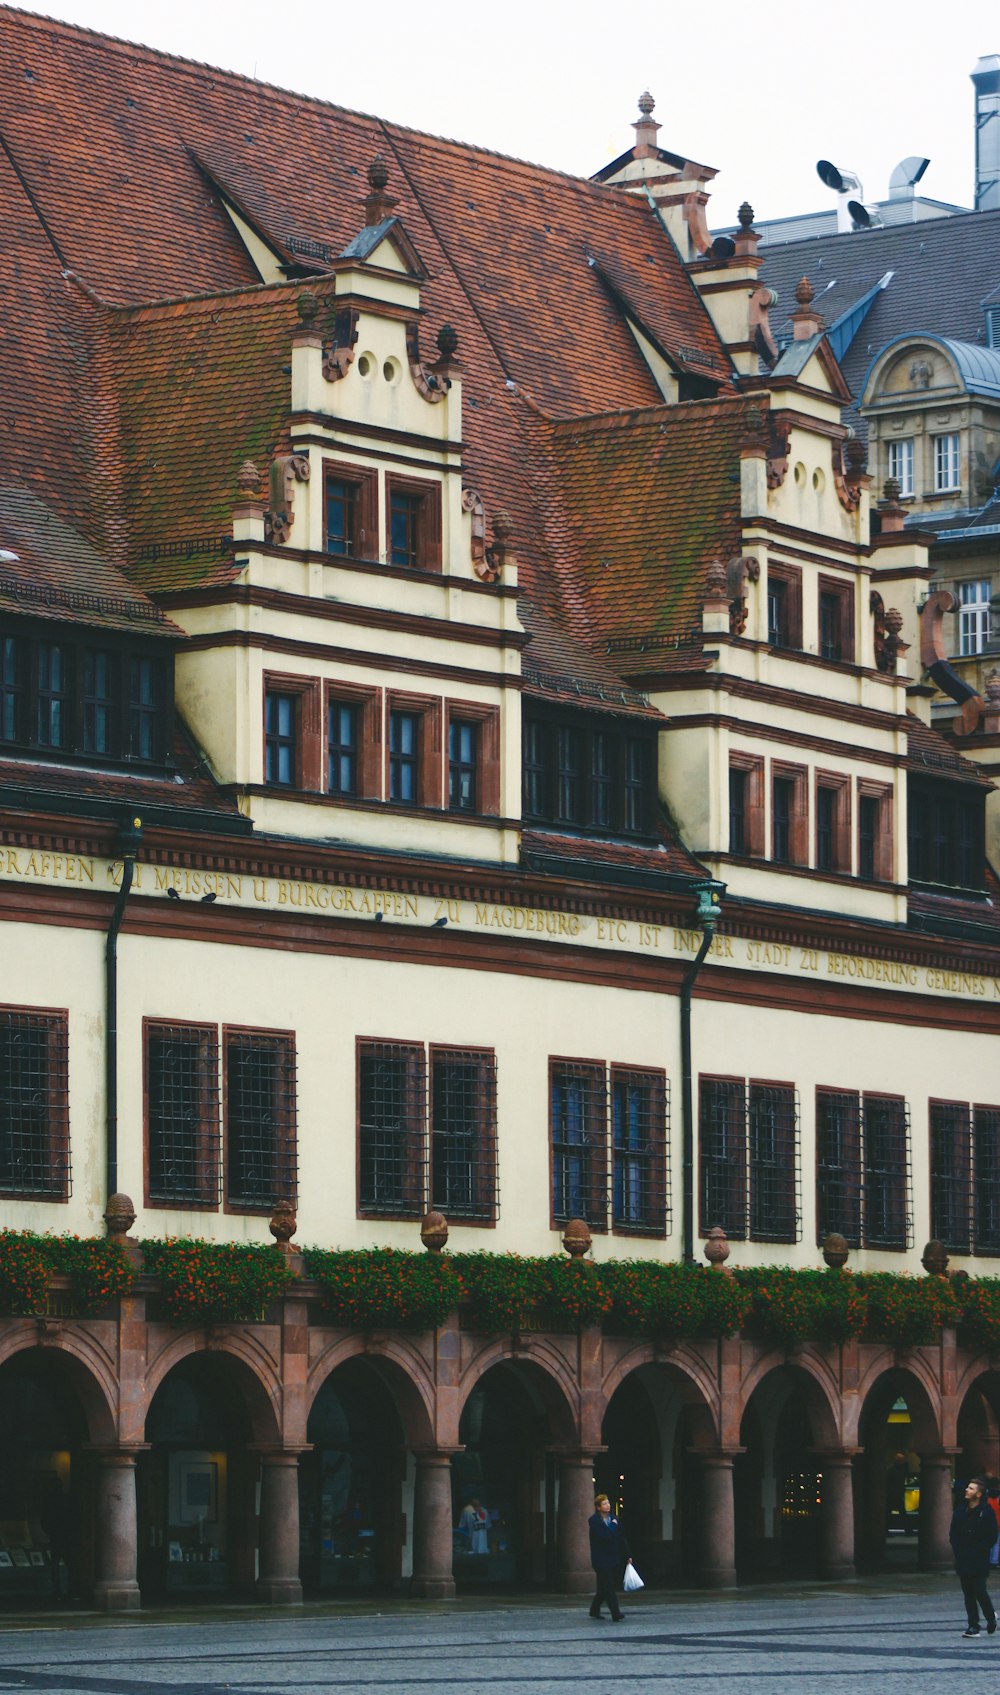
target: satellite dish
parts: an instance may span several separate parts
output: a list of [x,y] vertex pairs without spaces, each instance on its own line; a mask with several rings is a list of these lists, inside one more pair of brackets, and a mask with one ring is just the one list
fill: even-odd
[[848,200],[847,207],[855,230],[869,229],[873,227],[873,221],[871,215],[862,203],[856,200]]
[[828,187],[837,192],[842,192],[845,186],[842,174],[834,164],[827,160],[822,159],[817,162],[816,168],[821,181]]
[[735,254],[735,243],[729,236],[721,235],[714,239],[709,250],[710,256],[719,262],[725,262]]

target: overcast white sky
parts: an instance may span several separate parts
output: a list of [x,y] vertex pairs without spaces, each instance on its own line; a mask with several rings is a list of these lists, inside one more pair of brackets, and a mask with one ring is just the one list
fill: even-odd
[[931,157],[921,193],[971,206],[973,187],[973,88],[968,75],[979,55],[1000,51],[1000,9],[994,0],[825,0],[786,0],[785,5],[736,0],[624,6],[607,0],[386,0],[349,7],[335,0],[278,5],[269,0],[51,0],[39,9],[59,18],[231,69],[342,105],[582,174],[589,174],[630,145],[638,95],[647,85],[656,98],[661,144],[720,169],[709,217],[716,224],[731,222],[741,199],[750,198],[760,218],[810,210],[833,202],[814,174],[817,157],[828,157],[860,174],[868,201],[886,197],[891,168],[908,153]]

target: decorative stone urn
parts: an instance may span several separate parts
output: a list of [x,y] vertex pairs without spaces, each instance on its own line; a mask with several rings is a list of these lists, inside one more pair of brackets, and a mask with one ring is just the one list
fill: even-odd
[[717,1225],[710,1229],[703,1250],[705,1256],[713,1270],[724,1270],[726,1261],[730,1253],[730,1245],[726,1234],[722,1227]]
[[837,1232],[830,1232],[824,1239],[822,1246],[823,1257],[827,1266],[833,1269],[839,1269],[844,1266],[849,1256],[849,1250],[847,1242],[843,1235]]
[[928,1275],[946,1276],[949,1258],[943,1243],[937,1239],[932,1239],[926,1245],[923,1252],[921,1262]]
[[567,1221],[562,1238],[562,1245],[567,1254],[573,1259],[580,1259],[588,1253],[592,1245],[591,1231],[585,1221],[577,1218]]
[[422,1220],[420,1234],[424,1248],[433,1253],[440,1253],[446,1245],[449,1237],[449,1228],[446,1218],[439,1211],[429,1210]]

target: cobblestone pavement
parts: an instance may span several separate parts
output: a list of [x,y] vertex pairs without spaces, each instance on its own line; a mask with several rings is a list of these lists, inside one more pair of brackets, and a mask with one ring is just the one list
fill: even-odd
[[958,1695],[993,1695],[1000,1684],[1000,1635],[963,1641],[964,1616],[955,1579],[916,1578],[838,1586],[769,1587],[716,1596],[640,1596],[621,1626],[590,1621],[585,1604],[559,1599],[308,1608],[294,1614],[234,1610],[225,1614],[145,1615],[110,1621],[92,1616],[0,1620],[0,1690],[44,1691],[49,1695],[267,1695],[359,1691],[367,1695],[400,1695],[401,1691],[484,1689],[492,1695],[569,1695],[585,1684],[593,1695],[648,1695],[724,1685],[728,1695],[792,1695],[828,1691],[833,1695]]

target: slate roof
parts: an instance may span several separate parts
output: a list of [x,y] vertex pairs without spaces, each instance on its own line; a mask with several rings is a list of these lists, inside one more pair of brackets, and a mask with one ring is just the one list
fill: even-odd
[[894,273],[887,287],[877,294],[841,361],[847,383],[857,399],[870,361],[890,341],[903,334],[926,331],[981,346],[986,338],[982,301],[1000,282],[1000,210],[956,215],[870,231],[822,237],[762,248],[761,281],[779,292],[779,304],[771,312],[771,328],[780,339],[790,336],[795,286],[807,274],[816,293],[815,307],[829,326],[878,283],[887,271]]

